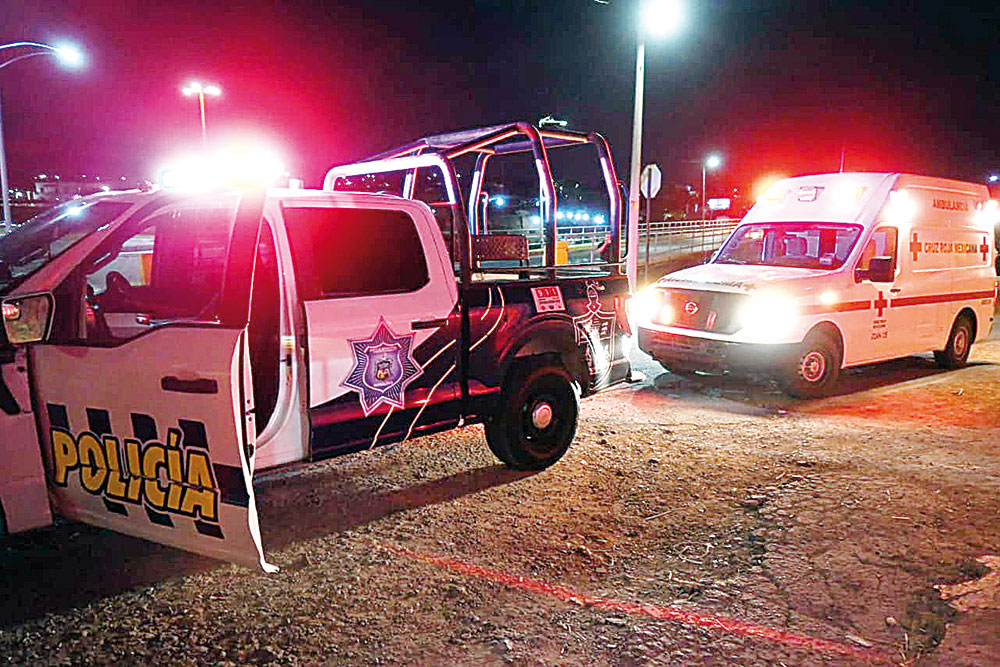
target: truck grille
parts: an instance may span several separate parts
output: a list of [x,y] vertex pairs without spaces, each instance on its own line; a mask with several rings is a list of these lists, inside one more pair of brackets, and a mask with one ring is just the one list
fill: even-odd
[[664,303],[671,306],[674,318],[670,325],[682,328],[728,334],[733,333],[740,328],[740,313],[748,301],[750,295],[738,293],[668,288],[663,290],[665,298]]

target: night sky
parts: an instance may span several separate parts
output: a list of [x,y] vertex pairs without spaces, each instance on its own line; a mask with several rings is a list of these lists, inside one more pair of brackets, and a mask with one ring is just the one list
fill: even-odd
[[[437,2],[239,2],[139,3],[100,1],[3,0],[0,6],[0,41],[72,41],[84,48],[89,62],[81,72],[66,71],[51,58],[32,58],[0,71],[8,160],[15,186],[41,171],[151,177],[165,158],[200,141],[197,103],[179,91],[193,77],[222,86],[223,98],[208,100],[209,138],[249,132],[277,146],[291,172],[317,187],[326,169],[426,134],[551,114],[569,120],[573,129],[598,130],[610,140],[622,179],[628,176],[635,61],[634,0],[585,0]],[[659,162],[667,180],[700,184],[699,160],[710,150],[722,153],[726,163],[711,179],[717,186],[750,187],[763,176],[837,171],[843,149],[846,170],[905,171],[978,180],[1000,167],[1000,75],[989,76],[998,59],[1000,9],[959,7],[939,2],[896,3],[716,1],[689,4],[689,25],[677,39],[647,45],[647,64],[644,162]]]

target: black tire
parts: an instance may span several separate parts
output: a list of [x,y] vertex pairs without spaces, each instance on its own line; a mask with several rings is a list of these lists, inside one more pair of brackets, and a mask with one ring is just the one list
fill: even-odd
[[487,420],[485,427],[487,445],[496,457],[510,467],[519,470],[540,470],[552,465],[564,455],[575,435],[579,406],[578,392],[569,373],[562,366],[546,361],[517,363],[511,370],[506,381],[494,414]]
[[811,332],[798,348],[790,366],[785,372],[783,382],[786,392],[795,397],[807,399],[824,396],[832,392],[839,378],[842,359],[842,352],[836,339],[828,333],[821,331]]
[[940,368],[947,369],[957,369],[966,365],[973,341],[974,333],[972,320],[968,315],[963,313],[956,318],[950,333],[945,350],[934,351],[934,358]]

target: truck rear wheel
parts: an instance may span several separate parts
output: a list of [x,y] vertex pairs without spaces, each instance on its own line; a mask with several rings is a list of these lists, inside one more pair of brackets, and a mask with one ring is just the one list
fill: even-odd
[[568,448],[575,434],[579,405],[578,393],[568,372],[563,367],[547,361],[539,362],[521,362],[513,367],[504,386],[497,408],[485,425],[486,441],[493,454],[510,467],[521,470],[540,470],[552,465],[561,458]]
[[823,331],[814,331],[807,336],[796,352],[791,367],[786,371],[783,384],[787,393],[798,398],[816,398],[826,395],[832,391],[838,381],[842,359],[842,353],[836,340],[829,334]]
[[966,365],[973,339],[973,323],[967,314],[962,314],[954,321],[945,350],[934,351],[934,358],[940,368],[949,369],[957,369]]

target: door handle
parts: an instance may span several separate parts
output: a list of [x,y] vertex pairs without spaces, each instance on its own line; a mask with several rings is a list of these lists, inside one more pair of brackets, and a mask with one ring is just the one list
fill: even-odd
[[190,380],[183,380],[174,376],[161,377],[161,388],[165,391],[199,394],[218,394],[218,384],[215,379],[205,378],[198,378]]
[[895,294],[901,292],[901,288],[894,288],[896,287],[889,289],[890,293]]
[[448,325],[448,317],[429,320],[417,321],[411,322],[411,328],[415,330],[422,329],[439,328]]

